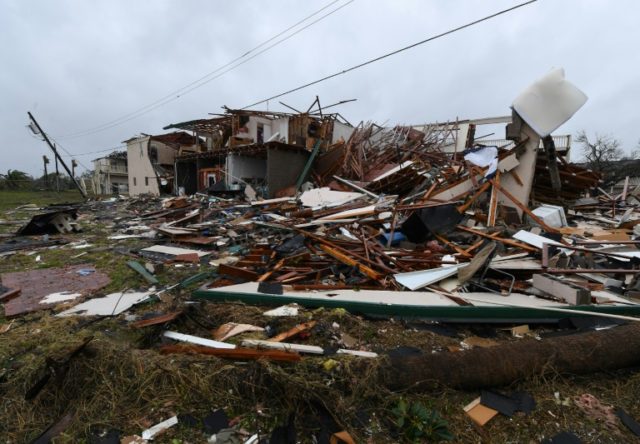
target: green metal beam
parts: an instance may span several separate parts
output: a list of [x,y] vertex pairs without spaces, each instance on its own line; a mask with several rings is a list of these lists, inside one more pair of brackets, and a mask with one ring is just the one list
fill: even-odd
[[[342,308],[354,313],[375,315],[424,318],[442,322],[459,323],[474,322],[497,323],[515,323],[519,322],[552,323],[556,322],[560,319],[570,317],[584,317],[589,315],[578,313],[572,315],[560,312],[554,312],[532,308],[516,307],[481,306],[423,306],[395,304],[383,304],[360,301],[340,301],[329,298],[325,299],[312,299],[294,296],[253,293],[228,292],[223,289],[211,289],[201,288],[192,293],[193,298],[217,302],[241,302],[254,305],[262,305],[277,306],[295,303],[308,308]],[[640,305],[628,306],[605,306],[587,305],[562,307],[567,310],[576,310],[623,315],[640,315]]]
[[307,176],[319,151],[320,147],[322,143],[322,139],[317,139],[310,156],[305,166],[296,183],[295,191],[297,192],[300,188]]
[[128,261],[127,264],[128,266],[139,274],[150,284],[155,285],[159,283],[158,279],[147,270],[143,265],[136,261]]

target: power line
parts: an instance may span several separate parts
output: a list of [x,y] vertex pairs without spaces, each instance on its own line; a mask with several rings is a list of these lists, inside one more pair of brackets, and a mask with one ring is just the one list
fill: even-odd
[[375,58],[311,82],[302,85],[284,92],[246,106],[240,109],[246,109],[273,100],[314,85],[338,76],[355,70],[410,49],[459,31],[472,26],[499,16],[525,6],[536,2],[538,0],[531,0],[487,16],[425,39]]
[[86,136],[112,128],[139,117],[152,111],[159,107],[176,100],[214,80],[260,55],[294,36],[343,8],[355,0],[350,0],[346,3],[332,10],[326,14],[258,52],[247,58],[247,56],[295,28],[306,21],[322,12],[341,0],[333,0],[328,4],[253,48],[247,51],[240,56],[208,73],[196,80],[178,89],[147,105],[113,120],[89,129],[61,136],[61,139],[70,139]]
[[[63,151],[69,156],[73,158],[75,156],[67,150],[64,146],[59,143],[59,141],[52,137],[50,134],[46,133],[46,134],[49,138],[55,142],[55,148],[59,148]],[[83,163],[77,159],[77,163],[83,167],[87,170],[92,170]]]
[[111,147],[94,151],[82,153],[73,153],[65,154],[65,156],[70,157],[83,156],[97,154],[106,152],[111,151],[115,151],[126,148],[126,145],[118,145],[120,146]]

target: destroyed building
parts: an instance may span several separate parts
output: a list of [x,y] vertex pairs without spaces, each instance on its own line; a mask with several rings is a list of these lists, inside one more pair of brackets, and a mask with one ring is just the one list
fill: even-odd
[[142,134],[124,141],[127,146],[128,174],[128,182],[129,194],[133,196],[144,194],[158,195],[162,193],[171,193],[173,189],[174,167],[174,159],[181,154],[191,152],[198,152],[200,144],[199,139],[181,131],[171,133],[158,135]]
[[271,197],[294,185],[311,157],[326,151],[336,142],[347,140],[353,132],[353,127],[338,114],[299,114],[236,110],[227,109],[226,114],[216,118],[196,120],[169,125],[163,129],[180,129],[194,132],[195,137],[205,137],[207,148],[197,153],[191,153],[178,156],[175,161],[176,193],[190,194],[210,188],[221,190],[240,190],[249,185],[262,196]]
[[115,151],[108,155],[93,160],[94,171],[93,171],[92,184],[95,194],[103,195],[112,194],[124,194],[128,193],[128,178],[127,155],[126,151]]

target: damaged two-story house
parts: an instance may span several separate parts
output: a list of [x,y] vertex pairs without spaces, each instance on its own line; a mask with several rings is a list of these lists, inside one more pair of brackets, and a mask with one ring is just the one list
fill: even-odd
[[127,151],[115,151],[108,155],[93,160],[94,170],[92,180],[92,185],[95,193],[100,195],[115,194],[123,194],[128,192],[128,176]]
[[335,143],[347,141],[355,129],[338,114],[312,114],[306,113],[294,114],[278,112],[238,110],[227,109],[225,114],[218,117],[190,121],[169,125],[163,129],[180,129],[193,132],[194,137],[203,137],[206,142],[201,152],[184,154],[175,158],[175,192],[190,194],[205,190],[242,190],[248,185],[264,198],[284,193],[309,173],[310,158],[322,153]]
[[124,141],[127,146],[128,170],[128,182],[129,194],[133,196],[144,194],[158,195],[173,192],[174,186],[174,161],[177,156],[187,153],[194,153],[199,150],[200,139],[182,131],[158,135],[151,135],[143,134]]

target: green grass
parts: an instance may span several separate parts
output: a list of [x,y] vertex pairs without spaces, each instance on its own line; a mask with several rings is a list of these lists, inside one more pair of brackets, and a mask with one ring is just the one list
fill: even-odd
[[76,190],[66,190],[59,193],[52,191],[5,191],[0,191],[0,210],[5,210],[14,208],[21,205],[30,204],[34,204],[40,206],[44,206],[59,203],[66,203],[79,202],[83,201],[81,194]]

